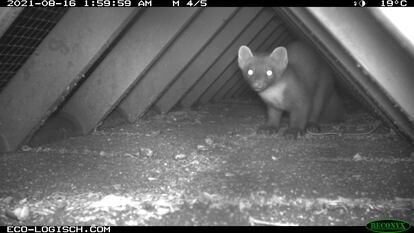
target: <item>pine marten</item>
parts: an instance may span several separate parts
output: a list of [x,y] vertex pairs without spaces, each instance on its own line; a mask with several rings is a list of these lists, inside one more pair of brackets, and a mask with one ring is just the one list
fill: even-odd
[[293,41],[285,47],[278,47],[269,55],[254,55],[247,46],[240,46],[238,53],[238,63],[245,79],[253,90],[257,92],[267,106],[267,120],[266,124],[258,128],[257,133],[273,134],[279,131],[281,116],[284,111],[289,112],[289,128],[283,133],[286,138],[293,139],[305,132],[305,128],[314,131],[319,131],[319,123],[332,122],[339,122],[344,118],[343,103],[335,89],[333,72],[320,56],[309,45],[302,41]]

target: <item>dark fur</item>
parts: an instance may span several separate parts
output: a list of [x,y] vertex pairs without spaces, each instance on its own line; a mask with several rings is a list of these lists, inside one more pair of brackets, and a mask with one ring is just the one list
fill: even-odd
[[[268,117],[266,124],[262,126],[258,129],[258,133],[275,133],[279,130],[282,113],[284,111],[289,112],[289,128],[285,132],[285,136],[289,138],[296,138],[298,134],[302,134],[306,128],[310,128],[315,131],[319,131],[319,123],[326,122],[337,122],[343,120],[343,104],[335,89],[333,74],[330,68],[317,53],[310,46],[303,42],[299,41],[290,42],[286,47],[277,47],[269,56],[257,55],[253,55],[251,51],[245,46],[240,47],[238,57],[239,66],[246,80],[252,88],[260,95],[262,99],[267,105]],[[248,75],[249,69],[252,74]]]

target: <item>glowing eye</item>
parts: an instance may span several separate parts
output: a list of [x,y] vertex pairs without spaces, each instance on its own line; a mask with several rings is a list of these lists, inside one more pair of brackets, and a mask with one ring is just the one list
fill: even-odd
[[267,70],[266,72],[267,76],[271,76],[272,75],[272,71],[271,70]]
[[249,69],[247,73],[249,76],[253,75],[254,71],[251,69]]

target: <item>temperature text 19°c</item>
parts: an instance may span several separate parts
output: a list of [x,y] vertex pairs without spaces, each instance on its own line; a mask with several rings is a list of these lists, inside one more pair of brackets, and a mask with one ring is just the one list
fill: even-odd
[[381,7],[386,7],[384,6],[389,7],[398,6],[403,7],[407,6],[407,0],[381,0]]
[[172,6],[177,7],[181,6],[194,7],[206,7],[207,5],[207,0],[190,0],[186,1],[183,5],[181,5],[180,0],[172,0]]

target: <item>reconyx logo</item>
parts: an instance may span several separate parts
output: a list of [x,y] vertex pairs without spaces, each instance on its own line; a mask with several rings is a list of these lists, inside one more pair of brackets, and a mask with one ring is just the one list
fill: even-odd
[[366,226],[367,229],[373,232],[383,233],[387,233],[396,232],[394,233],[400,232],[404,232],[410,229],[411,225],[407,222],[402,220],[391,219],[387,219],[385,220],[377,220],[369,222]]

